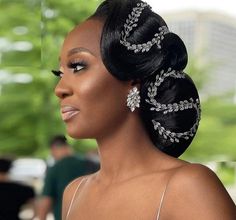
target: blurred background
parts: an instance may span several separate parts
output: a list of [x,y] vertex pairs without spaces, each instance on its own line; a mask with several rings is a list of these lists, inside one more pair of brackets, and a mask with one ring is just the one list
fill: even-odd
[[[0,156],[10,156],[16,158],[15,167],[12,173],[13,178],[33,184],[39,193],[41,187],[40,182],[43,178],[47,161],[50,161],[48,143],[49,139],[54,135],[60,133],[65,133],[65,128],[61,120],[57,100],[53,92],[57,80],[50,71],[58,68],[58,59],[59,51],[65,36],[74,26],[82,21],[96,9],[101,0],[91,0],[87,1],[81,0],[0,0]],[[236,54],[236,13],[231,0],[226,0],[218,5],[209,0],[188,1],[152,0],[147,0],[156,12],[165,19],[171,31],[176,33],[185,41],[189,55],[189,62],[186,71],[193,78],[200,92],[202,107],[202,118],[198,132],[191,146],[181,158],[193,162],[200,162],[206,164],[216,172],[236,202],[236,75],[236,64],[235,60]],[[76,141],[69,138],[69,142],[78,154],[85,154],[96,151],[96,142],[92,140],[84,140]]]

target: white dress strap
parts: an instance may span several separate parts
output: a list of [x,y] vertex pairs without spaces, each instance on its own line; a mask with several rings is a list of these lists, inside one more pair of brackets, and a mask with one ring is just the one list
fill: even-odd
[[164,191],[163,191],[160,203],[158,210],[157,216],[156,220],[159,220],[160,214],[161,209],[164,198],[167,187],[168,184],[167,184]]
[[73,203],[75,199],[76,193],[77,195],[78,190],[81,185],[82,182],[88,178],[83,178],[80,182],[76,188],[76,189],[71,200],[67,213],[66,218],[67,219],[70,213]]
[[[164,190],[162,194],[161,200],[159,206],[156,220],[159,220],[160,218],[160,214],[162,206],[164,199],[164,197],[166,193],[169,183],[170,185],[171,180],[177,171],[175,173],[174,171],[174,175],[173,173],[170,178],[168,180]],[[179,167],[180,170],[183,166],[180,166],[182,167]]]

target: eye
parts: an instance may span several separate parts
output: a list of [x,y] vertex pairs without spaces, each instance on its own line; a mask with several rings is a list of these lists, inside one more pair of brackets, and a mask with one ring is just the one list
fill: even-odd
[[56,76],[61,78],[63,74],[64,73],[59,70],[51,70],[52,73]]
[[86,63],[83,61],[75,61],[70,63],[69,63],[68,67],[72,69],[73,69],[74,74],[75,73],[78,72],[86,67]]

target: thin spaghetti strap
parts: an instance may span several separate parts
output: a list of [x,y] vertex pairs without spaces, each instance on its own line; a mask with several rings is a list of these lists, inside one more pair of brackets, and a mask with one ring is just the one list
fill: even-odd
[[74,201],[74,200],[79,188],[80,187],[82,182],[88,178],[83,178],[80,182],[76,188],[76,189],[71,200],[68,210],[66,215],[66,219],[67,219],[71,210],[72,205]]
[[[171,181],[171,180],[177,171],[175,171],[168,180],[164,190],[162,194],[161,200],[159,206],[156,220],[159,220],[160,216],[160,214],[162,206],[164,199],[164,197],[166,193],[168,186]],[[178,170],[180,169],[185,166],[182,166],[177,169]]]
[[168,184],[167,184],[164,191],[163,191],[160,203],[158,210],[157,216],[156,220],[159,220],[160,214],[161,209],[164,198],[167,187]]

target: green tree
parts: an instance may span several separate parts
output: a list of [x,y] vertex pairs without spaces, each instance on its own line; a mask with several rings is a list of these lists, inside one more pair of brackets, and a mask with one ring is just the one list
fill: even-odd
[[[48,149],[48,141],[53,134],[61,133],[65,133],[65,128],[60,118],[58,101],[53,92],[56,81],[55,77],[49,71],[58,66],[58,61],[59,49],[67,32],[70,30],[83,19],[91,14],[96,8],[99,2],[94,0],[89,3],[79,0],[57,1],[43,1],[41,6],[41,1],[37,0],[28,0],[14,1],[0,0],[0,22],[1,26],[0,33],[0,118],[0,154],[4,154],[46,156]],[[76,145],[77,149],[83,151],[90,146],[94,146],[94,142],[88,141],[79,141]]]

